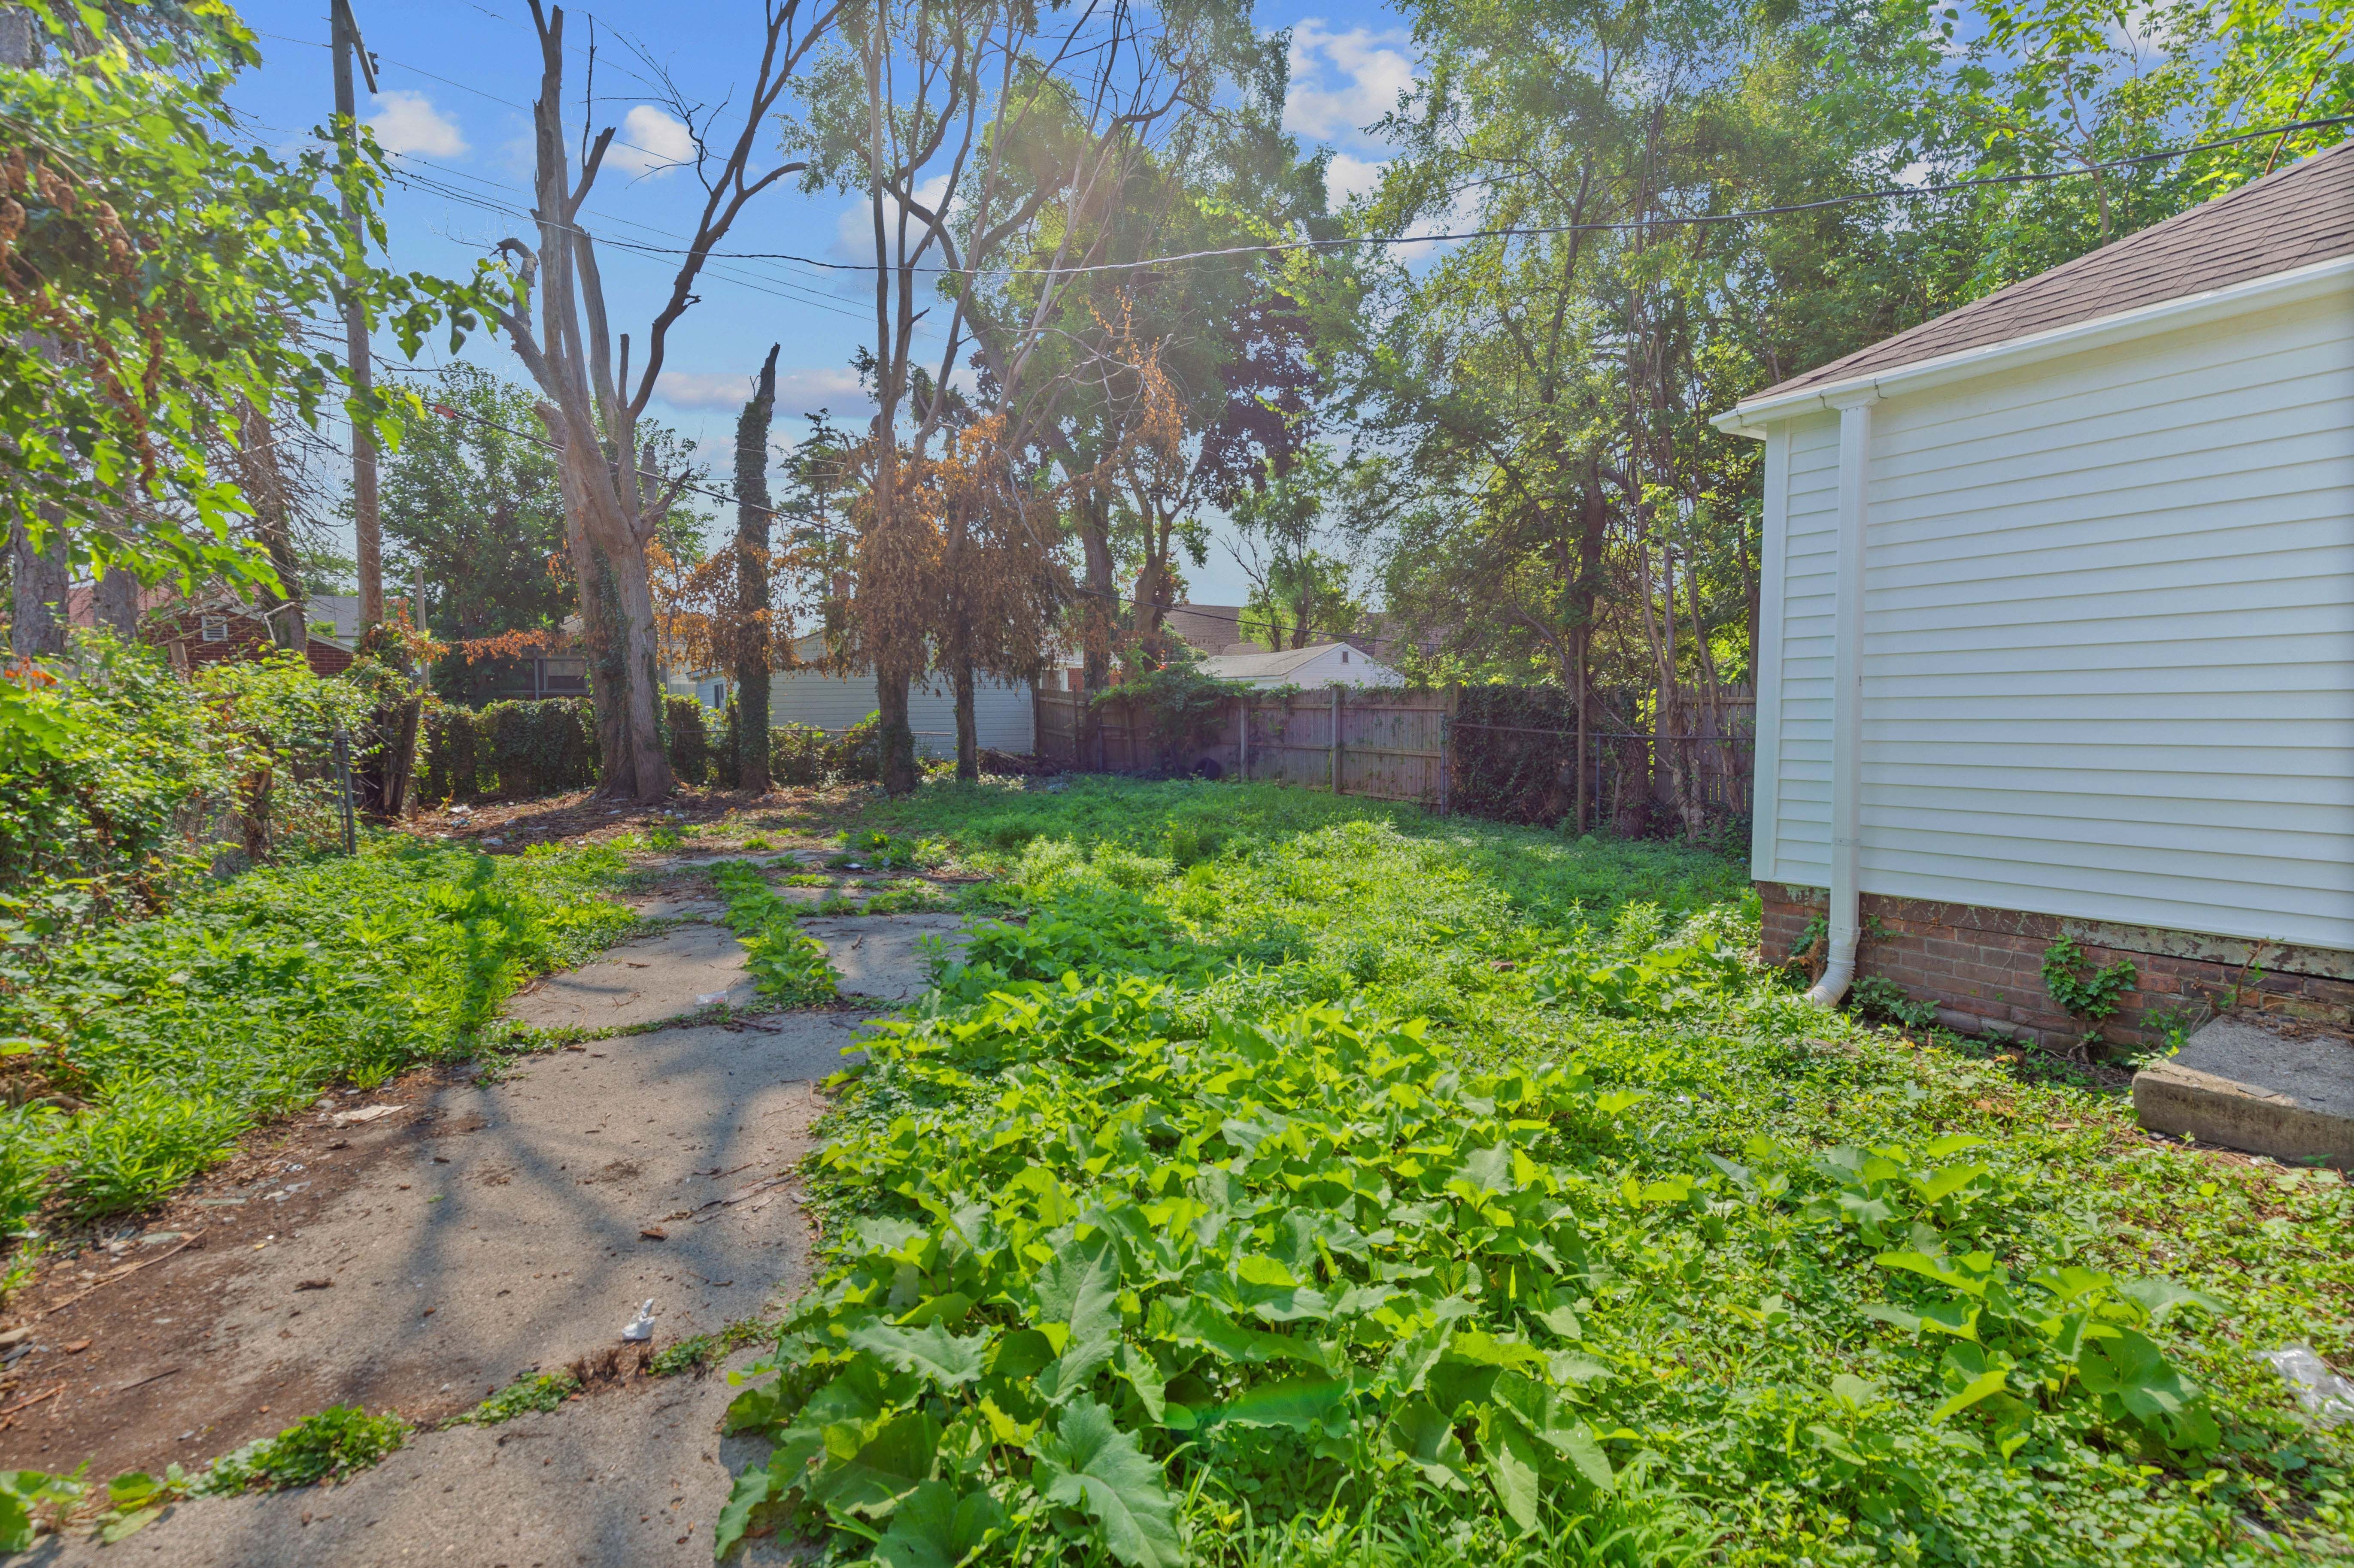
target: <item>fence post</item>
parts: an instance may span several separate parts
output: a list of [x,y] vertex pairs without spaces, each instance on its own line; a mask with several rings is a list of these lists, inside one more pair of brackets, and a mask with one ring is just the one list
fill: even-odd
[[1249,781],[1249,732],[1250,705],[1247,697],[1235,697],[1238,718],[1238,777],[1241,781]]
[[1342,687],[1336,682],[1331,688],[1330,790],[1337,797],[1341,794],[1341,722]]
[[1455,694],[1462,692],[1462,685],[1451,680],[1447,684],[1447,705],[1438,710],[1438,814],[1445,818],[1447,813],[1447,789],[1455,774]]
[[350,736],[343,726],[339,726],[333,734],[333,754],[338,778],[341,818],[345,853],[348,856],[355,853],[355,836],[350,771]]

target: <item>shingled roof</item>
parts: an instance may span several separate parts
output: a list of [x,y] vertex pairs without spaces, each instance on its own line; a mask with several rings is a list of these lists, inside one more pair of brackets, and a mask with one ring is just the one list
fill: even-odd
[[1840,359],[1777,384],[1744,402],[1815,388],[2228,286],[2354,253],[2354,143],[2350,141],[2058,267],[2020,281]]

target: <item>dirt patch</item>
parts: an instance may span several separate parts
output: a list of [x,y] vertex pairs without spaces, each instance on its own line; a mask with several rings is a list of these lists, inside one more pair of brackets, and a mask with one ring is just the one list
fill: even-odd
[[[0,1466],[66,1470],[87,1459],[94,1474],[200,1462],[334,1403],[357,1403],[429,1420],[465,1409],[513,1378],[610,1347],[641,1300],[655,1298],[657,1345],[724,1327],[801,1286],[810,1235],[786,1175],[807,1148],[818,1079],[840,1068],[860,1015],[840,1012],[761,1014],[719,1025],[659,1031],[525,1060],[502,1083],[431,1071],[332,1103],[335,1109],[392,1104],[396,1112],[343,1128],[322,1108],[257,1136],[237,1160],[181,1195],[122,1245],[61,1261],[11,1300],[10,1321],[32,1327],[31,1349],[0,1380],[0,1408],[48,1395],[0,1419]],[[125,1273],[157,1247],[170,1254]]]
[[512,853],[539,843],[601,842],[625,833],[698,829],[712,836],[705,842],[716,853],[730,853],[748,837],[764,837],[777,847],[819,847],[826,844],[879,794],[873,786],[782,789],[757,797],[737,791],[681,789],[663,803],[652,806],[612,802],[583,790],[517,802],[487,802],[471,807],[439,807],[412,815],[402,826],[420,838],[458,842],[491,853]]

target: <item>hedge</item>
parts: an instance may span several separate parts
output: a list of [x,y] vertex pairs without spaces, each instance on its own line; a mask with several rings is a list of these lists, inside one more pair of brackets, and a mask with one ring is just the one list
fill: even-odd
[[[587,698],[497,702],[478,710],[447,706],[428,715],[423,726],[422,801],[429,805],[490,799],[522,800],[593,787],[597,781],[599,751],[592,703]],[[777,785],[811,786],[841,779],[871,780],[878,775],[872,718],[837,737],[813,726],[789,725],[770,729],[770,770]],[[707,709],[690,696],[668,695],[664,702],[665,739],[672,766],[680,784],[732,789],[736,780],[733,705],[724,713]]]
[[593,706],[586,697],[495,702],[477,710],[446,706],[428,715],[423,726],[425,755],[419,767],[425,803],[472,802],[493,797],[519,800],[592,787],[598,779],[598,745]]

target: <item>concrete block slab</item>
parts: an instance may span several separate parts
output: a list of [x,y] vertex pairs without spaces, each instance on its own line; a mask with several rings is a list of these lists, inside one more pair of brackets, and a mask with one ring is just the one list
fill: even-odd
[[740,1009],[756,1001],[755,984],[746,971],[747,954],[732,934],[714,925],[690,924],[613,948],[599,961],[540,980],[518,994],[507,1009],[511,1016],[535,1027],[599,1029],[632,1026],[696,1012],[720,1000]]
[[801,928],[824,945],[831,963],[841,976],[841,993],[896,1001],[910,1001],[928,988],[929,962],[927,938],[938,938],[953,956],[961,952],[970,938],[963,916],[938,914],[811,918],[801,921]]
[[2207,1141],[2293,1160],[2321,1160],[2342,1168],[2354,1168],[2354,1043],[2340,1035],[2308,1031],[2281,1032],[2248,1018],[2227,1015],[2200,1027],[2176,1057],[2137,1073],[2132,1092],[2142,1125],[2155,1131],[2189,1134]]

